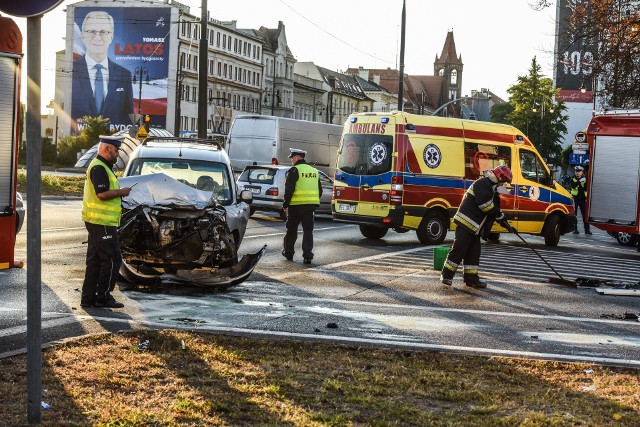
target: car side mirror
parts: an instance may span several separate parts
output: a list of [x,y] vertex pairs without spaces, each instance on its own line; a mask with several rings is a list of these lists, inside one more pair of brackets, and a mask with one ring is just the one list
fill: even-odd
[[248,204],[251,204],[253,201],[253,194],[251,191],[247,190],[242,190],[240,193],[240,200]]

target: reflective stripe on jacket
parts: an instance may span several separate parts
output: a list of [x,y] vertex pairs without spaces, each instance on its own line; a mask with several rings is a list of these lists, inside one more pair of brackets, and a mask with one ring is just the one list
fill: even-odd
[[[458,210],[454,216],[454,222],[459,226],[464,226],[476,235],[481,228],[488,215],[500,212],[500,207],[494,201],[494,197],[496,193],[497,184],[493,183],[488,177],[481,177],[474,182],[465,194]],[[496,196],[495,200],[499,200]]]
[[587,181],[585,176],[584,176],[579,180],[575,178],[577,177],[573,177],[571,181],[571,194],[575,197],[580,195],[580,191],[582,188],[583,193],[583,197],[587,197],[587,192],[586,185]]
[[116,197],[112,199],[104,201],[98,198],[96,194],[94,185],[90,177],[90,171],[95,166],[105,167],[109,180],[109,190],[115,190],[120,188],[117,178],[111,169],[103,162],[96,157],[92,161],[87,169],[84,189],[82,215],[83,221],[95,224],[110,226],[119,226],[121,215],[121,197]]
[[301,164],[297,164],[294,166],[298,171],[298,179],[296,182],[295,189],[291,198],[290,205],[319,205],[320,201],[319,187],[319,175],[317,169],[305,163]]

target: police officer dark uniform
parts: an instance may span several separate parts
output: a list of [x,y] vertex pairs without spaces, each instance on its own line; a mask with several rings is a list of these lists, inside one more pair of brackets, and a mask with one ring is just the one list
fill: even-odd
[[116,301],[112,294],[122,261],[118,238],[118,228],[121,216],[121,198],[130,194],[130,187],[120,188],[118,181],[112,170],[118,156],[118,151],[121,144],[121,138],[106,136],[100,136],[100,143],[98,147],[98,154],[90,164],[87,170],[83,198],[82,217],[88,232],[88,242],[85,277],[82,288],[81,307],[97,307],[120,308],[124,306],[121,302]]
[[[586,210],[586,204],[587,188],[586,190],[587,181],[584,175],[584,168],[581,166],[575,166],[575,175],[571,180],[571,193],[574,199],[576,210],[576,216],[579,209],[582,216],[584,226],[585,234],[591,235],[590,226],[587,221]],[[574,230],[574,234],[579,234],[576,222],[576,227]]]
[[486,282],[480,280],[478,272],[481,250],[480,235],[484,225],[493,216],[496,221],[503,222],[504,216],[499,205],[499,198],[495,197],[499,185],[512,182],[512,174],[509,168],[503,165],[487,172],[485,176],[478,179],[472,184],[465,194],[458,210],[454,217],[456,228],[453,244],[442,269],[441,282],[446,285],[452,285],[452,280],[460,263],[464,262],[464,281],[467,286],[475,288],[486,288]]
[[287,171],[286,177],[283,208],[287,214],[286,229],[283,246],[282,255],[289,261],[293,260],[294,246],[297,239],[298,224],[302,223],[303,234],[302,247],[304,264],[310,264],[314,256],[313,251],[313,231],[315,210],[319,205],[322,190],[317,169],[307,164],[305,160],[306,151],[290,148],[290,158],[294,166]]

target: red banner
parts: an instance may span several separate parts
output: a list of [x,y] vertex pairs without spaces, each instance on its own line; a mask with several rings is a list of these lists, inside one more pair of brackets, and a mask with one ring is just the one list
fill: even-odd
[[592,91],[588,91],[583,93],[579,90],[560,90],[558,95],[556,97],[557,101],[569,102],[578,103],[593,103],[593,95]]

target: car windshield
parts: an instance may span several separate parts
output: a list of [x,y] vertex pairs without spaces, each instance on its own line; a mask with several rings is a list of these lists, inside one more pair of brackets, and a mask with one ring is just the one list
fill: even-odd
[[129,171],[129,176],[163,173],[181,182],[199,190],[211,193],[215,200],[224,205],[231,203],[231,182],[228,170],[223,163],[198,160],[174,159],[154,159],[150,158],[144,159],[138,158],[133,161]]

